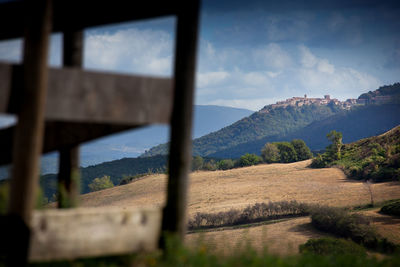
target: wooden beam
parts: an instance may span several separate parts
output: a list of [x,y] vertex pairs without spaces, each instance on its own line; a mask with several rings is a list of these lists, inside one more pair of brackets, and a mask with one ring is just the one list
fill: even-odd
[[[55,122],[46,122],[45,129],[45,138],[43,146],[42,153],[46,153],[75,146],[88,141],[105,136],[134,128],[136,127],[129,125],[112,125],[92,123]],[[15,130],[15,126],[0,130],[0,146],[2,149],[2,153],[0,153],[0,165],[3,165],[11,163],[12,155],[12,149],[13,137]]]
[[[142,1],[137,8],[132,8],[130,1],[120,0],[114,0],[111,2],[107,0],[97,0],[95,5],[91,1],[69,0],[58,0],[54,2],[53,12],[54,14],[52,32],[63,32],[67,29],[76,30],[81,30],[85,28],[129,21],[152,18],[163,16],[170,16],[175,14],[180,1],[176,0],[171,1],[155,0]],[[0,5],[0,40],[19,38],[23,36],[23,19],[25,14],[23,11],[25,3],[22,1],[16,1],[14,2],[4,3]]]
[[35,211],[33,215],[32,224],[32,235],[31,242],[32,244],[29,255],[30,261],[37,261],[64,260],[86,257],[126,254],[135,252],[152,251],[156,249],[160,230],[161,218],[161,212],[159,209],[109,208],[87,208]]
[[[40,0],[38,1],[29,1],[28,7],[30,12],[25,21],[26,29],[24,43],[23,71],[21,96],[21,108],[18,113],[18,120],[15,131],[15,137],[13,140],[13,163],[10,196],[8,214],[11,216],[17,216],[23,223],[29,227],[33,207],[36,201],[36,193],[38,185],[39,173],[39,162],[44,134],[44,120],[48,73],[47,65],[49,42],[49,37],[51,29],[52,13],[52,0]],[[27,250],[29,247],[29,235],[19,241],[19,253],[18,257],[10,260],[20,260],[22,265],[27,261]],[[14,227],[9,231],[14,232],[19,232],[21,227]]]
[[[76,207],[79,201],[80,187],[80,175],[79,152],[79,145],[73,145],[59,150],[59,161],[58,184],[58,208],[69,208]],[[73,31],[69,30],[63,33],[63,62],[64,66],[81,68],[83,63],[83,31]]]
[[[185,1],[178,14],[177,33],[177,41],[175,51],[175,62],[174,77],[175,77],[173,113],[171,123],[171,136],[169,162],[169,173],[167,199],[166,207],[163,212],[162,231],[177,235],[182,241],[186,232],[186,219],[187,193],[188,181],[192,155],[191,145],[192,131],[192,121],[194,90],[196,58],[197,46],[198,20],[199,1]],[[164,246],[163,236],[160,241],[160,246]]]
[[[89,122],[134,125],[145,125],[155,123],[169,123],[171,117],[173,92],[171,78],[160,78],[132,75],[126,75],[96,72],[92,71],[83,71],[78,68],[68,68],[64,69],[50,68],[49,74],[45,120],[60,121]],[[21,67],[0,63],[0,77],[3,83],[0,87],[0,95],[10,96],[7,107],[3,104],[4,100],[0,100],[0,113],[18,113],[24,103],[20,101],[29,101],[22,98],[20,82],[22,77]]]

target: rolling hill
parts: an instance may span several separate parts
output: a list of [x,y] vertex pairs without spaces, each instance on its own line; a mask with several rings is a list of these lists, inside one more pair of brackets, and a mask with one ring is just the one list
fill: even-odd
[[[353,101],[350,108],[333,101],[326,105],[312,103],[300,106],[296,104],[292,105],[270,105],[257,112],[230,125],[220,130],[193,140],[193,154],[196,155],[220,158],[237,158],[246,153],[254,153],[259,154],[262,147],[266,142],[283,141],[289,141],[293,139],[303,139],[312,150],[323,150],[327,144],[326,135],[329,131],[334,130],[343,132],[345,142],[350,142],[370,136],[382,133],[400,124],[400,82],[392,85],[385,85],[374,91],[363,94],[357,99],[344,102]],[[142,157],[164,154],[168,154],[168,144],[161,144],[145,152]],[[360,106],[353,103],[361,103]],[[292,98],[295,100],[300,98]]]
[[[263,110],[256,112],[249,116],[240,120],[229,126],[217,131],[193,140],[193,155],[207,156],[214,154],[219,151],[225,150],[248,142],[253,141],[270,136],[284,136],[296,130],[298,130],[313,122],[327,118],[335,114],[343,112],[343,110],[333,105],[316,105],[312,104],[299,107],[292,106],[276,108],[266,112]],[[151,149],[142,155],[142,157],[152,156],[167,153],[168,148],[168,144],[162,144]]]
[[329,143],[325,135],[332,130],[342,132],[343,136],[343,142],[348,143],[356,141],[360,139],[380,134],[387,131],[400,124],[400,105],[396,104],[386,104],[384,105],[370,105],[359,107],[355,109],[337,114],[323,120],[315,121],[304,127],[286,135],[282,136],[277,135],[273,136],[268,136],[261,139],[244,143],[209,155],[210,157],[221,158],[237,158],[246,153],[251,153],[260,154],[261,149],[267,142],[286,141],[290,141],[294,139],[300,139],[304,140],[311,150],[320,150],[325,148]]
[[[81,166],[85,167],[108,161],[129,157],[137,157],[147,149],[162,143],[167,142],[169,133],[169,127],[164,125],[154,125],[117,134],[98,139],[88,143],[81,145]],[[196,138],[220,129],[231,124],[244,117],[249,115],[254,112],[246,109],[207,105],[196,105],[194,111],[194,116],[193,137]],[[41,174],[55,173],[58,169],[58,163],[57,152],[44,155],[41,160]],[[0,128],[8,127],[16,122],[13,117],[0,115]],[[9,175],[7,168],[1,165],[0,170],[0,179],[6,179]]]

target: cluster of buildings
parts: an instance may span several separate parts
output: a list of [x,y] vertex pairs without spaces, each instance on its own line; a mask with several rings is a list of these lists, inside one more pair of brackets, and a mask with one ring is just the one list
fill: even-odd
[[269,105],[268,107],[272,108],[272,109],[280,107],[295,106],[300,107],[304,105],[309,105],[313,104],[320,105],[326,105],[331,103],[335,105],[337,105],[345,109],[350,109],[352,106],[357,105],[363,105],[367,104],[365,99],[348,99],[345,101],[341,101],[335,98],[330,98],[330,95],[325,95],[324,98],[309,98],[305,94],[304,97],[294,97],[281,101],[276,102],[276,104]]

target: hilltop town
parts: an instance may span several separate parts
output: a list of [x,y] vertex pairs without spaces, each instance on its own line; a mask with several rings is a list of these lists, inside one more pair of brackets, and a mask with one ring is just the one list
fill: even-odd
[[344,101],[341,101],[335,98],[331,98],[330,95],[324,95],[324,98],[309,98],[305,94],[304,97],[294,97],[281,101],[276,102],[276,104],[272,104],[264,107],[261,111],[266,112],[269,110],[281,107],[293,106],[300,107],[304,105],[313,105],[311,104],[320,105],[324,105],[333,104],[342,108],[348,110],[352,107],[357,105],[376,104],[380,104],[385,103],[391,100],[391,96],[375,96],[369,99],[364,98],[352,99],[348,99]]

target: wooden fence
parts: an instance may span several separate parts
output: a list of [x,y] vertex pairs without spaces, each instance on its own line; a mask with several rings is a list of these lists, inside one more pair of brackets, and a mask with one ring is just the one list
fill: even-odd
[[[45,0],[0,3],[0,40],[24,38],[23,61],[21,65],[0,63],[0,113],[16,114],[18,121],[16,125],[0,131],[0,165],[12,163],[12,174],[8,214],[0,218],[0,227],[2,234],[0,255],[11,265],[23,265],[30,261],[50,260],[127,253],[156,249],[159,245],[163,246],[163,234],[169,232],[182,238],[186,230],[186,210],[188,175],[191,157],[191,136],[193,101],[199,9],[199,1],[173,1],[151,0],[143,1],[133,9],[131,1],[116,0],[112,1]],[[154,123],[167,123],[171,125],[170,140],[169,173],[167,202],[164,210],[150,209],[88,209],[78,208],[79,144],[110,134]],[[175,47],[174,77],[162,78],[104,73],[82,70],[83,52],[83,30],[88,27],[155,17],[175,16],[177,20]],[[51,151],[60,151],[59,184],[59,210],[33,211],[38,183],[40,154]],[[63,35],[63,68],[48,68],[47,59],[49,48],[49,34],[60,31]]]

